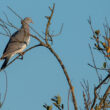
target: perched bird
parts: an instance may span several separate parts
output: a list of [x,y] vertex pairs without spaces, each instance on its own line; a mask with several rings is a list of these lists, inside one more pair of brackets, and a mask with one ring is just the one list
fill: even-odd
[[9,42],[7,44],[2,56],[0,60],[4,60],[3,59],[5,60],[2,66],[1,65],[1,70],[0,71],[6,67],[8,62],[10,59],[12,57],[16,54],[21,54],[22,56],[23,51],[27,46],[29,44],[30,38],[29,34],[30,32],[29,27],[29,23],[33,23],[31,18],[27,17],[25,18],[23,18],[25,19],[21,21],[22,26],[21,27],[20,29],[13,34],[10,38]]

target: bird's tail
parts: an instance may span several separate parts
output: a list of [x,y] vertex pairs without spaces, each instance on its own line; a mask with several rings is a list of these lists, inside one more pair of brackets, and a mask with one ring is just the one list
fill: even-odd
[[1,67],[1,70],[0,71],[4,69],[5,69],[5,68],[7,65],[10,58],[11,57],[6,57],[4,62]]

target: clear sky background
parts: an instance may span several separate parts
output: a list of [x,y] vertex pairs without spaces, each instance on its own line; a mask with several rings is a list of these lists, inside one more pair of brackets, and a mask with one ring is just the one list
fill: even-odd
[[[15,16],[11,11],[6,7],[9,6],[17,12],[22,18],[27,17],[31,17],[34,23],[34,24],[30,25],[35,28],[39,33],[45,32],[46,23],[47,21],[44,16],[46,16],[50,14],[48,7],[55,3],[55,12],[52,21],[52,25],[51,30],[58,33],[62,23],[64,23],[62,34],[59,36],[54,38],[54,42],[53,47],[56,52],[62,60],[67,70],[70,77],[72,83],[75,88],[75,93],[78,105],[78,106],[83,107],[82,94],[82,88],[80,82],[84,79],[89,81],[91,88],[90,90],[93,94],[93,85],[97,83],[96,81],[97,79],[95,71],[86,64],[92,63],[90,51],[88,45],[91,41],[90,38],[92,34],[90,27],[87,21],[90,15],[91,16],[95,30],[100,28],[103,33],[103,24],[105,21],[105,16],[110,22],[110,0],[0,0],[0,17],[3,18],[3,11],[8,15],[10,20],[18,27],[20,27],[20,19]],[[69,89],[66,79],[62,70],[60,66],[54,56],[45,48],[40,47],[32,50],[24,55],[24,61],[18,60],[8,67],[6,70],[8,77],[8,91],[6,100],[2,110],[45,110],[42,106],[44,103],[51,104],[50,98],[54,96],[59,94],[62,98],[62,102],[65,106],[65,110],[67,110],[67,97]],[[1,72],[0,77],[0,91],[3,99],[5,87],[5,81],[4,74],[5,73]],[[0,56],[2,56],[2,53],[8,41],[8,37],[1,36],[0,37]],[[99,56],[95,55],[95,58],[98,63],[100,62],[99,67],[103,62]],[[37,44],[35,40],[31,38],[31,42],[28,47],[33,46],[31,45]],[[74,109],[70,97],[70,110]],[[1,60],[0,65],[3,63]],[[10,30],[13,32],[16,30]]]

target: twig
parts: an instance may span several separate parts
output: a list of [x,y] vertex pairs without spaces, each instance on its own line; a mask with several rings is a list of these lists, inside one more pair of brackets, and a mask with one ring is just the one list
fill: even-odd
[[86,98],[85,93],[83,91],[83,96],[85,107],[86,110],[89,110]]
[[34,35],[30,34],[30,36],[38,41],[44,46],[46,47],[47,46],[44,42]]
[[3,24],[1,26],[5,32],[11,36],[11,33],[7,26],[7,23],[0,18],[0,22]]
[[7,34],[5,34],[0,32],[0,35],[11,37]]
[[91,110],[93,110],[93,108],[96,102],[97,96],[97,89],[99,89],[102,85],[110,76],[110,74],[108,74],[104,79],[98,86],[94,88],[94,98],[93,103],[91,107]]
[[91,17],[90,16],[88,22],[90,25],[91,29],[93,33],[94,36],[95,34],[94,29],[93,29],[91,21]]
[[109,71],[110,69],[101,68],[95,67],[92,65],[88,63],[89,66],[93,68],[95,68],[99,70],[103,70],[106,71],[104,70]]
[[93,54],[90,44],[89,45],[89,46],[92,58],[93,63],[98,77],[100,83],[100,77],[98,72],[96,66]]
[[68,110],[69,110],[69,98],[71,90],[69,88],[68,95],[68,100],[67,104],[68,106]]
[[[83,87],[84,91],[83,95],[84,101],[87,101],[84,103],[88,103],[85,105],[85,107],[89,109],[90,107],[91,101],[89,89],[89,85],[88,80],[86,83],[85,80],[83,80],[83,84],[81,81],[81,86]],[[87,96],[87,100],[86,98]],[[85,95],[85,93],[86,93],[86,94]],[[87,106],[88,107],[86,107],[86,106]]]
[[37,46],[42,46],[42,44],[37,44],[39,45],[35,45],[31,47],[23,52],[24,54],[34,48],[39,47]]
[[110,86],[109,86],[106,91],[104,95],[102,100],[101,101],[100,100],[99,107],[102,108],[102,106],[106,98],[110,91]]
[[7,20],[8,24],[7,25],[11,27],[17,29],[15,30],[19,30],[17,27],[10,22],[7,15],[3,12],[3,13],[5,16]]
[[59,36],[62,32],[63,28],[63,24],[62,23],[60,30],[57,34],[53,35],[50,35],[50,37],[55,37]]
[[45,40],[47,45],[48,43],[48,39],[49,27],[50,26],[52,17],[54,12],[55,4],[53,4],[53,8],[49,10],[51,10],[51,15],[50,16],[46,16],[46,17],[48,20],[46,27],[45,36]]
[[9,9],[10,10],[18,17],[22,20],[22,18],[13,10],[11,10],[13,9],[9,7],[9,6],[7,6]]
[[0,107],[2,107],[6,99],[8,87],[8,80],[6,72],[4,71],[6,82],[6,88],[3,100]]

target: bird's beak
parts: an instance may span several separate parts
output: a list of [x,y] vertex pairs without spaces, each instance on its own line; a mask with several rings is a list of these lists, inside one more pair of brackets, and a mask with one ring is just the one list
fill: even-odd
[[33,20],[31,23],[34,24]]

